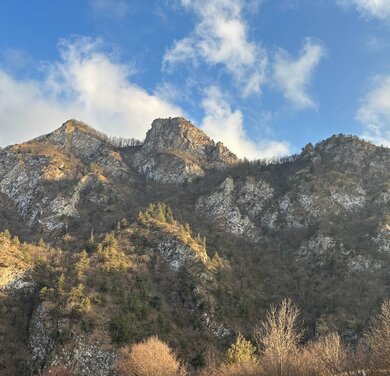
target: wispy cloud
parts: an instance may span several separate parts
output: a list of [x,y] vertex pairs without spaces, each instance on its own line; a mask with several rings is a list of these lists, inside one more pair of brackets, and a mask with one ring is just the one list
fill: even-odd
[[267,158],[271,158],[289,154],[290,150],[288,143],[271,140],[264,140],[257,142],[250,139],[246,134],[243,123],[243,115],[241,111],[237,110],[233,110],[225,97],[219,88],[215,86],[211,86],[205,91],[205,95],[202,104],[205,112],[205,116],[200,127],[211,137],[217,141],[221,141],[240,157],[246,157],[250,159]]
[[357,113],[357,119],[364,125],[365,130],[362,136],[367,139],[371,140],[375,143],[390,146],[390,75],[381,75],[373,78],[372,81],[371,88],[367,94],[363,99],[360,107]]
[[94,13],[100,16],[104,16],[106,17],[118,19],[126,17],[130,10],[130,6],[126,1],[122,0],[89,0],[90,5]]
[[366,49],[371,52],[377,52],[382,51],[389,48],[390,46],[390,41],[387,40],[383,38],[376,36],[368,36],[364,41]]
[[103,131],[116,136],[143,138],[153,119],[159,117],[182,115],[182,110],[157,94],[152,94],[131,82],[132,67],[116,62],[109,52],[105,51],[101,42],[85,37],[80,37],[60,42],[60,60],[47,65],[44,77],[40,80],[21,80],[0,69],[0,145],[22,141],[52,130],[70,118],[76,118],[84,121]]
[[242,14],[245,7],[249,6],[253,7],[259,4],[259,1],[229,0],[181,0],[181,5],[186,9],[193,12],[197,18],[197,22],[195,28],[189,36],[175,42],[172,48],[167,51],[164,57],[164,67],[171,67],[177,64],[190,61],[195,65],[201,62],[211,66],[222,65],[233,78],[240,88],[244,96],[260,92],[265,78],[265,71],[267,64],[267,54],[260,44],[250,40],[248,34],[248,26]]
[[275,85],[281,90],[285,98],[294,105],[297,109],[310,108],[316,108],[316,104],[307,92],[314,72],[319,63],[325,54],[324,48],[319,44],[314,42],[310,39],[306,39],[299,57],[295,59],[282,49],[278,50],[275,56],[275,60],[273,68],[273,77]]
[[14,48],[5,48],[2,53],[2,62],[1,66],[10,71],[14,71],[25,68],[27,66],[32,64],[33,60],[25,50]]
[[364,17],[375,18],[382,20],[390,21],[390,4],[389,0],[338,0],[338,4],[344,7],[355,7]]

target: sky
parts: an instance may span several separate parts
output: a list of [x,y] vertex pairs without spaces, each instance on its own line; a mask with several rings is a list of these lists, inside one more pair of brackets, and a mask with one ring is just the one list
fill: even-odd
[[240,157],[252,159],[278,157],[299,152],[307,143],[316,143],[337,133],[353,134],[380,145],[390,146],[390,0],[41,0],[0,0],[0,146],[21,142],[52,131],[69,119],[78,119],[111,136],[143,139],[154,118],[185,116],[216,141],[221,141]]

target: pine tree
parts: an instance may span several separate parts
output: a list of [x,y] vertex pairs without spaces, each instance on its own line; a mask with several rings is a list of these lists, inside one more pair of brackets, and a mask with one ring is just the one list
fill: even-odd
[[255,351],[255,348],[251,342],[246,340],[240,333],[237,338],[235,343],[231,345],[227,352],[226,356],[228,364],[234,364],[242,362],[247,362],[251,360]]
[[85,270],[88,268],[89,264],[89,260],[87,252],[84,249],[80,254],[79,259],[75,265],[75,269],[77,274],[77,277],[80,281],[84,276]]

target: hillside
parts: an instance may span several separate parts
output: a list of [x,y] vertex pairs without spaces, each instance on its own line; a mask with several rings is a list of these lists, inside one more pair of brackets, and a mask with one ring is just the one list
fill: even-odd
[[[155,120],[144,141],[115,140],[76,120],[70,120],[52,133],[22,144],[9,146],[0,150],[0,290],[2,303],[0,337],[0,375],[27,375],[29,369],[39,370],[57,364],[72,366],[80,375],[108,375],[121,347],[156,334],[171,345],[192,368],[205,366],[211,353],[220,360],[239,332],[252,340],[254,327],[263,319],[270,304],[278,304],[285,298],[291,298],[302,310],[304,341],[336,330],[351,347],[357,343],[372,316],[389,295],[390,245],[390,148],[379,147],[353,136],[337,135],[315,145],[306,145],[300,154],[278,161],[241,161],[222,144],[213,142],[205,133],[183,118]],[[15,347],[21,350],[15,358]]]

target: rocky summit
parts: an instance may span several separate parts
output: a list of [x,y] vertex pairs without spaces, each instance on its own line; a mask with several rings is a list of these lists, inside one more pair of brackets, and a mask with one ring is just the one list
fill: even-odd
[[215,142],[184,118],[155,119],[144,141],[111,138],[76,120],[69,120],[53,132],[22,144],[5,147],[0,152],[0,375],[31,375],[61,364],[80,375],[111,375],[123,347],[155,335],[167,342],[193,370],[204,366],[210,356],[221,360],[238,332],[251,339],[254,327],[264,318],[269,306],[289,297],[301,308],[305,341],[335,331],[353,348],[368,326],[369,319],[389,292],[390,250],[390,149],[376,146],[354,136],[336,135],[315,145],[306,145],[299,154],[274,161],[241,161],[220,142]]
[[208,137],[205,133],[183,118],[158,119],[153,122],[152,127],[148,132],[139,152],[135,153],[134,164],[137,169],[149,179],[161,182],[172,183],[181,183],[191,181],[197,177],[205,175],[205,170],[216,169],[220,169],[239,162],[236,155],[231,152],[220,142],[216,143]]

